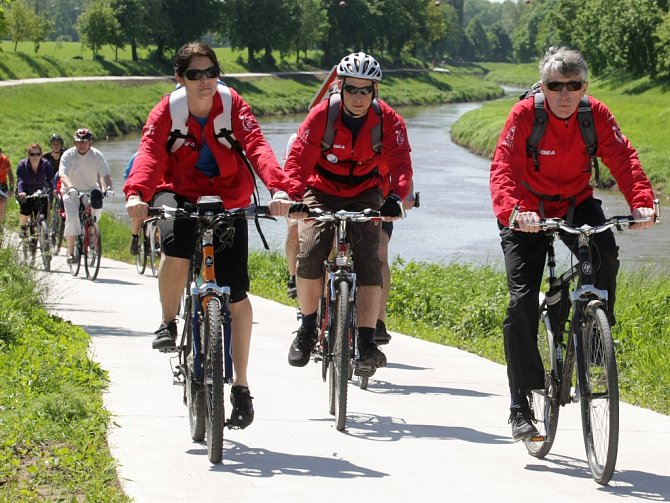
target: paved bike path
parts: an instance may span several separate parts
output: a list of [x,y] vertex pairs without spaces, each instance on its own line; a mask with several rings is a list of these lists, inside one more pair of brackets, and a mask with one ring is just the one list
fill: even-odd
[[320,366],[313,363],[301,369],[287,365],[287,352],[296,324],[294,309],[253,296],[255,318],[250,375],[257,420],[246,430],[225,430],[224,462],[213,466],[207,459],[205,444],[190,441],[187,409],[181,404],[182,388],[173,386],[169,357],[151,349],[151,340],[160,316],[156,278],[138,275],[133,266],[103,258],[98,281],[70,277],[62,257],[56,257],[50,275],[52,308],[73,323],[84,327],[92,337],[91,355],[109,372],[111,382],[103,400],[113,416],[109,434],[110,449],[119,463],[119,477],[128,495],[138,502],[236,501],[244,502],[347,501],[478,501],[515,502],[525,497],[550,501],[580,501],[670,501],[670,417],[622,403],[619,457],[613,481],[605,489],[592,481],[586,462],[577,404],[562,408],[556,443],[545,461],[529,457],[523,445],[512,443],[507,419],[508,394],[504,367],[466,352],[395,334],[386,352],[390,364],[371,378],[367,392],[350,384],[347,431],[338,433],[327,407],[327,385],[321,381]]

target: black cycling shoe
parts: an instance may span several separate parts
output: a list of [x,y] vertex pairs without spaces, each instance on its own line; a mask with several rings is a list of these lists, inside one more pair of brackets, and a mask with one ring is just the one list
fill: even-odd
[[252,401],[253,398],[250,394],[249,388],[247,387],[235,385],[231,389],[230,399],[233,407],[230,419],[228,423],[230,426],[243,429],[250,425],[254,419],[254,411]]
[[162,351],[172,351],[176,349],[177,327],[176,321],[162,322],[159,329],[155,331],[156,336],[152,342],[152,348]]
[[374,336],[373,340],[375,344],[380,345],[384,345],[389,343],[392,337],[387,331],[384,321],[380,320],[377,320]]
[[358,347],[359,351],[359,361],[362,365],[371,366],[376,368],[385,367],[387,364],[387,359],[383,352],[379,350],[377,346],[374,342],[361,340],[359,339]]
[[300,367],[304,367],[309,361],[312,352],[315,346],[317,339],[317,332],[316,328],[310,331],[301,325],[297,332],[295,337],[290,347],[288,357],[288,361],[291,366]]
[[287,281],[287,296],[292,299],[294,299],[297,297],[297,293],[296,280],[295,276],[290,276],[288,280]]
[[130,253],[133,257],[134,256],[139,254],[139,236],[135,235],[134,234],[131,238],[130,249]]
[[525,407],[521,407],[519,408],[512,408],[508,422],[512,425],[512,437],[514,442],[525,440],[529,440],[540,435],[534,424],[535,420],[529,408]]

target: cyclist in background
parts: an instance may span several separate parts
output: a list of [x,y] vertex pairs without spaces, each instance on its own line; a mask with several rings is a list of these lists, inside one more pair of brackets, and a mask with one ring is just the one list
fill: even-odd
[[113,195],[113,184],[107,163],[102,153],[92,146],[93,140],[93,133],[88,128],[80,128],[75,132],[74,137],[75,146],[65,151],[61,158],[59,172],[61,187],[61,192],[66,215],[64,234],[67,244],[68,264],[75,262],[74,249],[76,238],[82,232],[79,218],[80,196],[75,192],[69,193],[70,189],[75,189],[79,192],[90,192],[90,201],[93,211],[94,218],[99,222],[104,194]]
[[[541,232],[535,224],[542,218],[559,217],[577,225],[598,225],[606,220],[599,200],[594,198],[590,184],[591,160],[582,137],[576,111],[588,87],[588,65],[578,50],[551,47],[540,61],[541,90],[544,94],[547,113],[546,129],[539,145],[539,167],[527,152],[527,141],[531,134],[535,118],[535,105],[533,96],[522,100],[514,105],[501,132],[490,170],[490,187],[494,211],[499,225],[510,297],[507,315],[503,323],[504,344],[511,397],[510,419],[513,441],[525,440],[537,435],[527,396],[532,389],[544,389],[544,370],[537,344],[539,317],[538,299],[550,237]],[[609,109],[590,95],[589,100],[597,137],[597,154],[608,167],[625,197],[635,218],[654,218],[653,195],[650,183],[642,168],[636,151],[621,131]],[[593,235],[595,286],[608,292],[608,313],[611,324],[615,324],[614,311],[617,272],[619,267],[618,250],[612,230]],[[562,240],[574,251],[575,236],[561,236]],[[653,222],[631,225],[640,228],[649,227]],[[509,222],[515,208],[519,209],[514,222]]]
[[[337,66],[337,75],[342,79],[340,113],[334,124],[335,135],[331,146],[322,152],[322,141],[327,124],[329,99],[314,106],[300,127],[284,167],[289,180],[289,196],[310,208],[320,208],[327,211],[379,209],[384,216],[398,218],[402,215],[401,201],[408,194],[412,176],[410,148],[403,119],[387,104],[376,98],[382,75],[380,64],[371,56],[359,51],[344,57]],[[317,339],[317,309],[322,287],[324,262],[332,247],[332,232],[323,232],[327,224],[322,222],[299,223],[300,249],[297,261],[297,293],[302,316],[301,324],[289,349],[288,360],[290,365],[300,367],[307,365]],[[380,367],[386,366],[386,358],[373,341],[381,294],[382,266],[378,256],[381,226],[375,221],[349,225],[359,291],[357,308],[360,358],[367,366]],[[380,151],[373,146],[372,130],[383,122]],[[388,196],[384,199],[383,185],[390,176],[391,184]],[[298,217],[305,213],[295,212]]]
[[[130,217],[141,219],[147,217],[149,202],[154,206],[184,207],[186,203],[195,204],[200,196],[213,195],[220,196],[226,209],[248,207],[255,188],[254,175],[237,152],[221,143],[215,136],[214,122],[224,111],[217,80],[221,72],[216,53],[203,42],[190,42],[178,49],[175,61],[175,78],[185,91],[189,114],[186,124],[188,131],[184,142],[172,152],[168,146],[172,133],[170,95],[164,96],[151,112],[144,128],[139,150],[124,188],[127,200],[126,207]],[[243,429],[252,423],[254,414],[247,373],[253,317],[252,305],[247,295],[249,289],[248,260],[248,229],[246,219],[236,219],[232,247],[222,247],[215,233],[215,266],[217,284],[230,286],[230,309],[232,317],[232,355],[235,375],[231,393],[232,411],[230,423]],[[177,334],[176,319],[181,296],[188,279],[190,260],[194,254],[197,238],[196,225],[191,219],[159,221],[162,255],[158,279],[163,318],[152,344],[153,349],[168,350],[175,347]],[[265,139],[249,105],[232,89],[228,87],[231,97],[231,132],[246,154],[256,173],[273,195],[269,210],[276,216],[286,216],[291,203],[287,201],[285,177],[270,146]]]
[[59,171],[60,164],[60,160],[62,156],[65,151],[64,141],[61,135],[54,133],[50,138],[50,152],[47,152],[44,156],[51,164],[55,175],[57,175]]
[[32,143],[27,150],[27,157],[19,162],[17,169],[17,199],[20,206],[19,222],[20,228],[20,235],[22,239],[28,235],[28,223],[31,215],[36,215],[40,210],[45,216],[47,215],[48,199],[26,199],[26,196],[30,195],[40,190],[46,191],[47,196],[55,193],[55,188],[53,170],[51,164],[46,159],[42,157],[42,151],[41,146],[37,143]]
[[5,196],[0,195],[0,232],[2,232],[6,206],[6,199],[8,194],[14,191],[14,185],[15,183],[14,176],[8,156],[4,153],[0,147],[0,190]]
[[[130,253],[133,257],[139,253],[139,235],[141,231],[143,220],[142,218],[131,218],[131,232]],[[136,151],[130,158],[124,171],[124,181],[127,180],[130,173],[132,169],[135,158],[137,155]]]

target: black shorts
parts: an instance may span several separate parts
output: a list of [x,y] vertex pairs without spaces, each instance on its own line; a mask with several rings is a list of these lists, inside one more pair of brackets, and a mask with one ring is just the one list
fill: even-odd
[[[229,286],[231,290],[230,300],[234,303],[245,299],[249,290],[250,282],[248,272],[248,228],[246,219],[235,219],[234,224],[235,231],[232,246],[222,247],[215,230],[214,237],[216,281],[219,286]],[[197,226],[195,221],[187,219],[178,219],[176,220],[159,220],[158,225],[160,230],[162,251],[167,256],[180,258],[191,259],[195,253],[197,236]],[[183,207],[188,200],[171,192],[160,192],[154,198],[150,206]]]
[[35,199],[28,199],[18,200],[20,208],[20,214],[24,216],[36,216],[39,210],[41,210],[42,214],[46,216],[47,215],[48,199],[46,198],[39,198]]
[[383,232],[384,232],[388,235],[389,239],[389,241],[392,236],[393,230],[393,221],[383,221],[382,224],[381,228]]

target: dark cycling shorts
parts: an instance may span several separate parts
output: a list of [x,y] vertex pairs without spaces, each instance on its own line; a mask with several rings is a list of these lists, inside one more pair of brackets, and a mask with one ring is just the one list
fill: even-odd
[[388,235],[389,241],[392,236],[393,230],[393,221],[383,221],[381,227],[383,232],[384,232]]
[[48,198],[39,198],[37,199],[28,199],[18,200],[20,207],[20,214],[26,216],[36,215],[40,209],[43,215],[47,215]]
[[[222,248],[216,230],[214,235],[216,281],[219,286],[229,286],[231,290],[230,300],[234,303],[246,299],[250,284],[248,270],[248,234],[247,221],[243,219],[235,219],[234,225],[235,231],[233,242],[231,247]],[[185,219],[159,220],[158,225],[160,230],[162,251],[166,256],[189,259],[195,254],[197,235],[197,225],[193,220]],[[160,192],[154,198],[150,206],[183,207],[188,200],[171,192]]]

